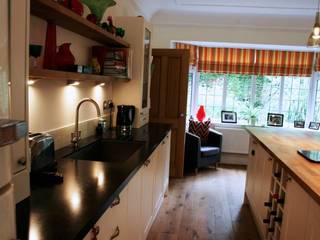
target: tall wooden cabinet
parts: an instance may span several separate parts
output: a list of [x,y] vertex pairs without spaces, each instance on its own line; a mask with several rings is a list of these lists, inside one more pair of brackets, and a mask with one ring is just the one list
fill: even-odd
[[144,17],[117,17],[114,19],[116,26],[124,28],[125,30],[125,34],[124,38],[130,45],[132,52],[132,78],[128,81],[113,81],[113,100],[116,105],[134,105],[136,108],[136,112],[134,124],[134,127],[140,127],[148,123],[149,119],[150,97],[149,98],[150,86],[151,58],[151,46],[152,32],[151,25],[145,21]]

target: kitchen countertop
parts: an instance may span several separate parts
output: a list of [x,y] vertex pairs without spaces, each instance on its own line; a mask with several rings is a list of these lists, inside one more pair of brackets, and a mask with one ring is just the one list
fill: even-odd
[[[23,229],[29,233],[29,239],[39,239],[51,240],[62,239],[66,240],[77,239],[82,239],[90,230],[116,197],[127,184],[170,130],[170,126],[163,124],[150,124],[138,129],[133,129],[133,134],[129,141],[143,141],[144,145],[128,159],[124,161],[111,163],[94,161],[76,160],[66,157],[58,160],[58,171],[63,174],[64,180],[62,184],[51,185],[45,184],[33,184],[31,188],[31,195],[29,199],[17,207],[18,225],[18,233]],[[72,148],[69,147],[56,151],[56,157],[65,156],[72,152]],[[79,148],[98,139],[97,137],[91,137],[80,141]],[[115,131],[109,131],[103,135],[103,139],[117,139]],[[18,217],[29,213],[29,226],[28,220]],[[28,205],[30,208],[29,212],[25,209]]]
[[320,132],[312,130],[293,129],[277,128],[275,127],[271,128],[247,127],[248,132],[256,138],[271,155],[280,161],[296,181],[320,204],[320,164],[311,162],[297,153],[297,149],[312,150],[316,150],[320,151]]

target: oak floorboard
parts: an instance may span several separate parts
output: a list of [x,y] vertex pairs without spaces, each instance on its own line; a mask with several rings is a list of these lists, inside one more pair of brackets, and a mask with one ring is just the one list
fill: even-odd
[[147,239],[150,240],[246,240],[259,240],[259,236],[248,206],[243,204],[246,173],[244,169],[220,167],[216,170],[212,169],[206,169],[202,170],[196,175],[187,176],[182,179],[171,179],[168,193],[159,212],[151,228]]

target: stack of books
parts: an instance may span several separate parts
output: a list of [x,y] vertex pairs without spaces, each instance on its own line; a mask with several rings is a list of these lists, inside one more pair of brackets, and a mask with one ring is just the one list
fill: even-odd
[[127,72],[126,55],[125,51],[121,50],[116,50],[112,51],[108,51],[105,56],[104,61],[102,74],[105,75],[112,76],[116,76],[121,77],[121,76],[125,77],[127,76]]

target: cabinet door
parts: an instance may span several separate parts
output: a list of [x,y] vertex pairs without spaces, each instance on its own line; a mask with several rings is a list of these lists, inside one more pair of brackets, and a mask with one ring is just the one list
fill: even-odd
[[260,172],[261,180],[259,181],[260,187],[260,191],[259,193],[258,200],[256,203],[257,212],[259,224],[261,226],[263,234],[265,235],[266,233],[266,229],[264,224],[263,223],[263,219],[267,217],[267,207],[264,206],[264,202],[266,202],[269,200],[269,196],[271,185],[272,174],[273,160],[269,153],[264,150],[260,144],[259,147],[259,161],[261,162],[262,172]]
[[169,179],[170,165],[171,141],[171,130],[166,137],[165,143],[163,147],[164,166],[164,180],[163,193],[165,193],[167,191],[169,183]]
[[124,240],[128,239],[127,216],[127,205],[128,201],[127,192],[127,187],[119,194],[119,199],[115,199],[113,203],[114,206],[111,205],[97,222],[94,227],[95,229],[99,229],[99,233],[97,234],[96,239],[92,231],[92,230],[86,235],[85,240],[95,240],[93,239],[102,240],[109,239],[113,237],[120,240]]
[[142,169],[142,179],[141,210],[141,219],[142,235],[142,239],[146,239],[147,235],[152,223],[153,209],[154,209],[153,202],[153,195],[154,179],[156,163],[154,157],[155,151],[149,158],[146,162]]
[[153,215],[157,215],[155,214],[157,213],[161,203],[163,194],[163,190],[164,170],[164,160],[162,152],[163,152],[163,147],[165,143],[165,140],[163,140],[160,144],[156,150],[156,155],[154,159],[152,160],[156,160],[155,166],[156,164],[155,177],[155,182],[153,192],[153,202],[154,208]]
[[257,143],[255,140],[251,138],[250,143],[250,147],[248,161],[247,169],[246,184],[246,192],[248,199],[252,205],[253,194],[254,188],[254,171],[256,160],[255,162],[256,152]]
[[308,211],[310,201],[310,198],[306,192],[293,180],[288,183],[287,188],[286,199],[283,216],[283,222],[281,231],[280,240],[297,240],[308,239],[305,236],[307,224],[306,219],[307,219]]
[[137,225],[132,223],[140,223],[141,221],[141,194],[142,174],[142,170],[139,170],[135,175],[130,181],[128,185],[128,215],[127,219],[128,231],[130,238],[131,239],[140,240],[142,235],[141,230]]
[[320,222],[320,205],[310,198],[310,205],[308,218],[307,223],[307,227],[305,239],[310,240],[318,240],[320,237],[320,226],[319,228]]

